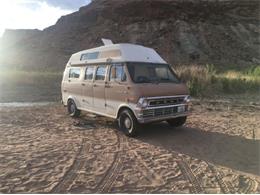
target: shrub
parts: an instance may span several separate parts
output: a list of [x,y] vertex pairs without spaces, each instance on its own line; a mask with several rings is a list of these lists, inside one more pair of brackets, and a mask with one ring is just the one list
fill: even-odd
[[254,92],[260,91],[260,84],[258,81],[252,80],[248,80],[240,78],[231,79],[229,78],[220,78],[221,82],[222,82],[222,86],[223,92],[228,93],[241,93]]
[[245,74],[245,73],[232,70],[233,71],[229,70],[223,73],[217,73],[216,69],[214,65],[210,65],[202,66],[193,65],[191,66],[180,66],[176,68],[176,73],[180,76],[182,81],[186,82],[192,96],[209,96],[212,94],[216,94],[227,93],[232,94],[252,92],[260,92],[260,76],[258,76],[260,70],[259,66],[252,68]]
[[260,77],[260,65],[256,66],[253,66],[250,68],[249,69],[247,72],[248,77],[249,76]]

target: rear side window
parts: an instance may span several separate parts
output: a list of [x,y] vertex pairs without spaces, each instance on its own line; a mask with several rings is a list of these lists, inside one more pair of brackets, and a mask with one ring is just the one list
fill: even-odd
[[126,81],[126,75],[124,70],[124,66],[122,65],[113,65],[111,66],[110,75],[110,81]]
[[106,68],[106,66],[98,66],[96,74],[95,80],[105,80]]
[[79,78],[80,76],[81,69],[79,68],[71,68],[69,72],[69,78]]
[[81,61],[86,60],[97,59],[99,54],[99,52],[95,52],[91,53],[86,53],[81,55]]
[[92,80],[93,79],[94,71],[94,66],[91,66],[87,67],[85,74],[85,80]]

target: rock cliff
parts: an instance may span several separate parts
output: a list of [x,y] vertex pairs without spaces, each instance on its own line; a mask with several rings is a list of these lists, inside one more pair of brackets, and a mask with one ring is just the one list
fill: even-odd
[[221,66],[234,66],[241,67],[253,64],[260,64],[260,5],[258,0],[126,0],[96,0],[88,5],[79,9],[78,11],[60,18],[55,25],[47,28],[42,31],[30,30],[6,31],[1,41],[0,50],[1,54],[0,59],[0,65],[17,66],[30,69],[55,69],[62,70],[71,54],[80,50],[86,49],[102,45],[101,38],[107,38],[111,39],[116,43],[126,42],[140,44],[154,48],[170,63],[174,65],[205,64],[209,63]]

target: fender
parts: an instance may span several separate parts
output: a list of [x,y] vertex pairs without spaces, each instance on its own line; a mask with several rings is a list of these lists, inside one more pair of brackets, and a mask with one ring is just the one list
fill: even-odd
[[73,96],[71,94],[70,97],[69,95],[67,99],[65,103],[64,101],[64,105],[68,106],[67,105],[67,103],[69,99],[72,99],[75,103],[78,109],[79,107],[80,109],[80,103],[76,100],[78,99]]
[[137,115],[135,111],[136,105],[131,103],[127,104],[123,103],[124,104],[120,104],[117,110],[117,114],[116,118],[118,118],[120,110],[123,108],[126,108],[130,110],[134,113],[134,114],[137,119]]

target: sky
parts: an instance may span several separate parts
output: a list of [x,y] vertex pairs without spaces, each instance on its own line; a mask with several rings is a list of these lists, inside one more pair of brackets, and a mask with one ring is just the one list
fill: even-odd
[[82,6],[87,5],[91,0],[0,0],[0,38],[6,29],[39,29],[41,30],[56,23],[57,20],[62,16],[73,12],[78,10]]

